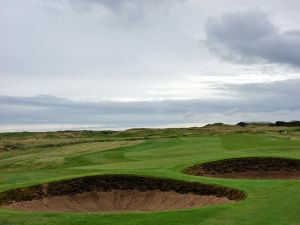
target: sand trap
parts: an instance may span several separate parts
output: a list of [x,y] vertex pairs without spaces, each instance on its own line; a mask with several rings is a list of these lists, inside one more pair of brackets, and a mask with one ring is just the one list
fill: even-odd
[[0,193],[0,205],[5,208],[32,211],[47,211],[70,212],[98,212],[141,211],[160,211],[187,208],[203,207],[207,205],[218,204],[244,199],[246,197],[244,193],[238,190],[217,186],[156,178],[124,175],[105,175],[101,176],[86,177],[34,186]]
[[245,158],[238,158],[228,159],[206,163],[190,167],[184,170],[185,173],[193,175],[201,176],[205,176],[225,178],[255,179],[300,179],[300,160],[296,159],[292,159],[275,157],[247,157]]
[[65,196],[47,197],[47,198],[29,201],[16,202],[9,205],[6,208],[30,211],[50,211],[73,212],[107,212],[130,211],[153,211],[157,210],[159,211],[189,208],[202,207],[208,205],[225,203],[232,201],[225,197],[221,197],[190,194],[180,194],[176,192],[146,191],[130,190],[126,191],[120,190],[108,191],[110,192],[97,191],[87,192],[70,196]]

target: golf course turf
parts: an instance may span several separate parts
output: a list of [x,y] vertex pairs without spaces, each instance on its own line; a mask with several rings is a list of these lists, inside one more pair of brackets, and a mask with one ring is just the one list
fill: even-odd
[[[80,225],[84,224],[119,225],[144,225],[157,224],[176,225],[221,224],[230,225],[235,224],[274,225],[295,225],[300,224],[300,181],[296,179],[238,179],[198,176],[182,173],[187,168],[201,164],[234,158],[265,157],[300,159],[300,137],[298,129],[288,130],[288,134],[282,135],[277,131],[267,128],[260,128],[242,131],[238,128],[233,127],[220,131],[211,130],[205,131],[199,129],[149,130],[133,130],[123,133],[109,134],[108,137],[98,133],[82,134],[73,133],[25,134],[0,134],[2,144],[12,146],[19,146],[12,150],[1,150],[0,155],[0,197],[14,190],[26,190],[33,186],[40,187],[44,184],[57,183],[87,177],[112,176],[142,178],[148,178],[175,182],[206,184],[240,191],[247,196],[240,201],[229,201],[225,203],[196,208],[172,209],[167,211],[155,210],[151,212],[79,212],[28,211],[17,209],[8,209],[4,207],[0,209],[0,225]],[[102,139],[109,138],[109,141],[96,141],[97,138]],[[167,191],[177,191],[172,189]]]

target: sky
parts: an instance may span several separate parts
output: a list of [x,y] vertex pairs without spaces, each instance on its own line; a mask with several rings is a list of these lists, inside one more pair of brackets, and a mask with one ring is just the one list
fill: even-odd
[[221,122],[233,124],[242,121],[253,121],[300,120],[300,0],[212,0],[208,1],[196,0],[23,0],[0,0],[0,131],[83,129],[122,129],[134,127],[174,127],[201,126],[208,123]]

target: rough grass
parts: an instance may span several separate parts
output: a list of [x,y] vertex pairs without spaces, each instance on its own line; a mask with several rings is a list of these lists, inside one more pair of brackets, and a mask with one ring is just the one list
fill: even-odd
[[[259,128],[250,131],[242,130],[228,131],[218,134],[214,131],[205,132],[196,129],[166,130],[167,134],[154,131],[150,132],[154,139],[139,141],[119,141],[120,136],[113,136],[114,142],[97,142],[85,143],[55,147],[35,148],[24,151],[0,152],[0,191],[74,177],[104,174],[132,174],[170,178],[221,185],[244,190],[247,194],[247,199],[239,202],[196,209],[189,209],[166,212],[138,213],[103,214],[75,213],[25,212],[0,209],[0,225],[81,225],[85,224],[120,225],[158,224],[175,225],[223,224],[228,225],[236,224],[261,225],[295,225],[300,224],[299,204],[300,200],[300,182],[296,180],[238,180],[190,176],[180,172],[185,168],[194,164],[234,157],[265,156],[295,158],[300,159],[300,139],[294,131],[281,136],[277,130]],[[134,130],[129,134],[123,135],[127,137],[149,137],[148,131],[142,130]],[[34,137],[28,135],[24,140]],[[16,137],[9,137],[11,142]],[[6,137],[1,137],[3,141]]]

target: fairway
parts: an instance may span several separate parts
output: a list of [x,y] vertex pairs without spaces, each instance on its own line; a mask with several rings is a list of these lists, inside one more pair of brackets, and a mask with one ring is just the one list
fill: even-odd
[[[226,179],[188,175],[181,172],[185,168],[196,164],[230,158],[257,156],[263,156],[282,157],[300,159],[300,141],[295,133],[281,137],[277,132],[265,132],[247,133],[231,132],[223,134],[208,134],[195,132],[187,136],[188,130],[175,130],[171,131],[178,136],[169,137],[162,134],[160,137],[142,139],[140,134],[140,140],[130,140],[120,136],[130,136],[122,134],[116,136],[109,142],[91,142],[51,147],[36,147],[31,149],[0,152],[1,181],[0,186],[1,191],[43,183],[78,177],[105,174],[127,174],[166,178],[171,178],[177,180],[199,182],[209,184],[215,184],[241,190],[247,194],[247,198],[241,201],[190,209],[183,209],[166,211],[117,213],[69,213],[36,211],[36,212],[0,209],[0,225],[55,225],[68,224],[72,225],[93,224],[109,225],[158,224],[168,224],[172,225],[221,224],[295,225],[300,223],[299,205],[300,199],[300,181],[292,179],[287,180],[281,179],[258,179],[254,180],[248,179]],[[129,135],[137,136],[137,133]],[[12,139],[17,139],[13,135]]]

